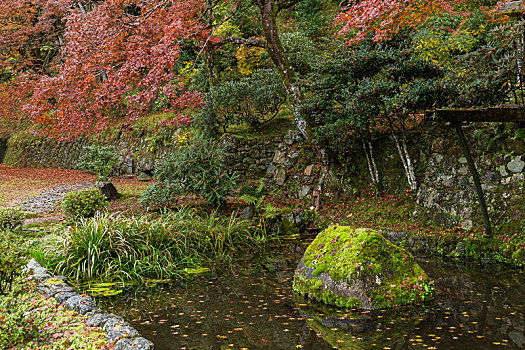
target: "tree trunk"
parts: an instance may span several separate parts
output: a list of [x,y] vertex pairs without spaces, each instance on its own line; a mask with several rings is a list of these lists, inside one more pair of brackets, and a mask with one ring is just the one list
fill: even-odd
[[375,175],[376,183],[379,184],[380,182],[379,175],[375,160],[373,153],[373,148],[370,139],[367,139],[369,149],[370,157],[374,174]]
[[370,175],[372,182],[375,183],[375,178],[374,173],[372,167],[372,165],[369,154],[368,153],[367,147],[363,138],[361,138],[363,149],[366,159]]
[[377,184],[379,184],[379,177],[378,172],[373,154],[372,144],[371,143],[367,138],[366,143],[364,138],[361,138],[363,148],[367,162],[368,167],[372,182],[372,183]]
[[408,150],[405,133],[403,131],[402,140],[402,144],[405,157],[407,165],[408,173],[409,177],[411,178],[412,186],[411,190],[416,191],[418,186],[418,185],[413,164]]
[[267,45],[267,50],[270,57],[276,68],[280,74],[288,94],[292,99],[293,113],[295,121],[300,132],[309,141],[311,141],[311,132],[312,126],[307,119],[302,116],[299,109],[302,102],[302,94],[297,84],[297,79],[284,50],[279,36],[277,22],[277,15],[280,9],[277,3],[271,0],[270,1],[254,0],[260,10],[264,35]]
[[262,20],[262,25],[268,53],[280,75],[286,88],[287,93],[291,98],[294,119],[299,131],[313,147],[320,161],[327,170],[329,165],[325,150],[313,142],[312,136],[313,122],[312,118],[308,115],[303,115],[300,110],[303,96],[295,74],[284,50],[279,35],[277,23],[277,16],[280,10],[291,7],[301,0],[252,0],[255,5],[259,8]]
[[203,54],[204,56],[204,60],[206,67],[208,79],[208,81],[210,88],[214,86],[219,82],[220,76],[218,68],[216,64],[216,58],[214,53],[210,50],[205,50]]
[[409,165],[409,159],[407,160],[405,152],[406,150],[406,145],[402,147],[398,137],[397,136],[393,130],[391,130],[392,135],[397,149],[405,172],[410,189],[410,190],[415,191],[417,188],[417,184],[413,182],[413,178],[410,174]]

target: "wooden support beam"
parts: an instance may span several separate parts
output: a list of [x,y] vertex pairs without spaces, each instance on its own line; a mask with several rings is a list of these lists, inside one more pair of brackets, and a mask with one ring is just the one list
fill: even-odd
[[453,123],[455,128],[458,136],[463,153],[467,161],[468,166],[473,179],[480,206],[480,210],[482,215],[483,220],[485,229],[485,233],[488,237],[492,237],[492,232],[490,220],[488,213],[485,199],[483,191],[480,180],[479,174],[477,170],[469,149],[465,136],[462,129],[461,123]]
[[501,14],[514,15],[521,15],[525,10],[525,1],[521,0],[510,0],[506,1],[500,5],[496,12]]
[[456,123],[461,122],[525,122],[525,108],[506,108],[501,107],[497,108],[473,109],[442,109],[434,111],[425,111],[425,117],[427,121],[444,121]]

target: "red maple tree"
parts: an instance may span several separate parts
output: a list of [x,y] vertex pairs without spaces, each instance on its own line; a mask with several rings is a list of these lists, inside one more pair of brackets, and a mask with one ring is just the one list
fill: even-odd
[[[17,69],[24,72],[17,75],[31,95],[25,110],[33,121],[47,126],[50,133],[71,138],[87,132],[99,132],[113,119],[132,121],[153,110],[155,100],[163,102],[157,109],[173,112],[177,116],[171,124],[184,124],[189,122],[188,109],[198,108],[203,102],[201,94],[188,92],[182,83],[177,65],[182,51],[186,47],[207,39],[209,30],[200,19],[206,4],[201,0],[157,0],[149,1],[109,0],[98,2],[73,2],[69,0],[39,0],[30,4],[23,0],[10,0],[18,5],[17,11],[25,11],[28,16],[19,16],[6,5],[0,8],[0,23],[15,23],[0,34],[0,46],[4,55],[4,69],[13,74]],[[29,70],[21,62],[14,66],[12,57],[16,57],[22,49],[45,48],[44,41],[30,42],[36,37],[42,37],[43,33],[49,33],[46,42],[53,38],[58,44],[57,60],[45,70]]]

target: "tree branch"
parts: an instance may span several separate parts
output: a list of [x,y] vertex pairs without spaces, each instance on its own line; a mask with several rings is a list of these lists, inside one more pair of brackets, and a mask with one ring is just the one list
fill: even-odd
[[230,37],[223,39],[217,43],[215,43],[211,46],[216,47],[221,46],[228,43],[232,43],[240,45],[265,48],[267,47],[267,45],[266,41],[258,39],[250,39],[235,37]]
[[277,5],[278,11],[285,9],[287,9],[295,5],[301,1],[302,0],[277,0]]

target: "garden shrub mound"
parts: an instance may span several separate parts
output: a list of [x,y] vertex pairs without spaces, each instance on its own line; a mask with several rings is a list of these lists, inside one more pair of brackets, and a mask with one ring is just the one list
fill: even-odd
[[293,285],[294,291],[309,298],[339,307],[360,308],[370,310],[422,302],[431,299],[433,295],[433,282],[429,279],[410,253],[388,241],[376,231],[368,229],[354,229],[344,226],[332,226],[320,233],[307,249],[296,270]]

